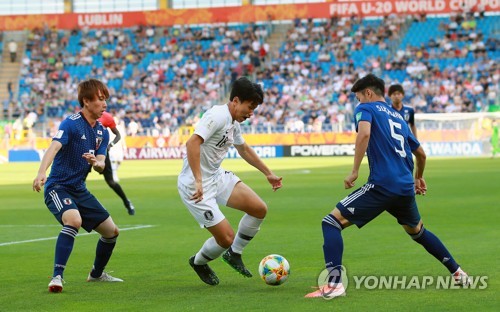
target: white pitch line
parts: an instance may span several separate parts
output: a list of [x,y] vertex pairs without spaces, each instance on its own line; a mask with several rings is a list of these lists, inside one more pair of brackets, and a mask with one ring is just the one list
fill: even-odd
[[[57,236],[55,237],[51,237],[34,239],[21,241],[17,241],[2,243],[0,243],[0,247],[3,246],[26,243],[37,242],[39,241],[54,240],[58,238]],[[121,231],[134,230],[153,227],[156,225],[142,225],[140,226],[133,227],[127,228],[120,228],[119,230]],[[78,236],[81,236],[99,234],[96,232],[92,232],[90,233],[86,233],[78,234]]]

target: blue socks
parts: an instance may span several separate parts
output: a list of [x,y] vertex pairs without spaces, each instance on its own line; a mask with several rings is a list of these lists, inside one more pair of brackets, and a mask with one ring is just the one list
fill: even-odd
[[[324,242],[323,247],[325,263],[326,268],[330,270],[328,283],[332,284],[341,282],[341,269],[343,250],[343,240],[341,234],[342,227],[340,222],[333,215],[329,214],[322,219],[322,226]],[[452,274],[458,270],[459,266],[441,241],[431,232],[427,230],[422,226],[420,232],[414,235],[410,235],[412,239],[423,246],[426,250],[443,264]]]
[[54,271],[53,276],[59,275],[63,278],[63,272],[66,266],[68,260],[73,248],[75,238],[79,230],[69,225],[64,225],[61,231],[58,236],[56,244],[55,251]]
[[[331,271],[329,274],[329,284],[335,284],[341,282],[341,269],[343,249],[343,240],[341,234],[342,227],[340,223],[333,215],[329,214],[323,218],[322,226],[324,241],[323,247],[325,263],[326,268]],[[332,272],[335,270],[337,272]]]
[[422,245],[425,249],[445,266],[452,274],[457,271],[459,266],[441,241],[431,232],[427,230],[422,226],[420,232],[411,236],[413,240]]
[[116,243],[117,236],[111,238],[107,238],[101,237],[98,242],[96,249],[96,255],[93,268],[90,274],[92,277],[97,278],[101,276],[111,256]]

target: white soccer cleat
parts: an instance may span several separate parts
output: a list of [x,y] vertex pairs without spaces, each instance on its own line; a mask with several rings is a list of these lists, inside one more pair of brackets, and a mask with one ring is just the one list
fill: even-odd
[[90,274],[88,275],[87,282],[123,282],[123,280],[119,278],[116,278],[112,276],[105,272],[103,272],[101,276],[97,278],[92,277]]
[[53,277],[48,285],[48,290],[49,292],[58,293],[62,292],[63,288],[63,280],[61,276],[62,275],[56,275],[58,276]]
[[334,287],[331,287],[327,285],[321,286],[315,291],[305,295],[305,298],[323,298],[328,300],[337,297],[345,296],[346,295],[346,291],[343,285],[344,284],[338,284]]
[[467,287],[468,286],[469,286],[471,282],[470,278],[466,272],[464,271],[459,267],[456,272],[452,274],[452,276],[455,282],[455,284]]

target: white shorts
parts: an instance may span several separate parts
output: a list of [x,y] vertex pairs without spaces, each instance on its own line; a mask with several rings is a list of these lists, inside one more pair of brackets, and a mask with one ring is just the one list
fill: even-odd
[[124,153],[123,148],[120,144],[109,149],[108,154],[109,152],[109,157],[112,163],[113,162],[123,162],[124,158]]
[[219,205],[226,205],[231,194],[236,184],[241,181],[235,174],[230,171],[223,171],[210,182],[204,182],[203,189],[203,201],[196,203],[191,198],[195,191],[194,185],[185,185],[178,181],[178,191],[183,202],[193,216],[200,225],[200,227],[208,228],[216,225],[226,218],[220,210]]

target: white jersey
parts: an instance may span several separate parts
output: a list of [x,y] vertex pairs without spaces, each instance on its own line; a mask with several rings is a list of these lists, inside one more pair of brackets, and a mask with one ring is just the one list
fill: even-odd
[[[220,166],[228,151],[231,145],[243,145],[245,142],[241,134],[240,124],[232,119],[228,105],[217,105],[208,110],[203,116],[196,127],[194,133],[204,139],[204,143],[200,147],[200,163],[203,183],[213,178],[222,171]],[[185,185],[190,185],[194,184],[194,177],[190,167],[186,155],[183,161],[183,167],[179,177],[179,182]]]

